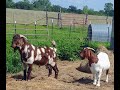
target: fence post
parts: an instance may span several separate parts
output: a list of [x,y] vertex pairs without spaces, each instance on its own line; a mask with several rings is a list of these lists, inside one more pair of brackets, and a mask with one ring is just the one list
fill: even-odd
[[62,27],[62,23],[61,12],[61,7],[60,9],[60,30]]
[[86,14],[85,22],[85,26],[87,24],[88,20],[88,15]]
[[58,12],[58,17],[57,24],[59,28],[60,25],[60,12]]
[[48,25],[48,18],[47,7],[46,10],[46,25]]
[[15,30],[15,35],[16,33],[16,20],[14,24]]
[[108,16],[107,14],[106,20],[106,24],[108,24]]
[[35,39],[36,37],[36,20],[35,22]]
[[62,23],[61,19],[62,21],[61,16],[61,7],[60,10],[58,13],[58,20],[57,24],[61,30],[62,27]]

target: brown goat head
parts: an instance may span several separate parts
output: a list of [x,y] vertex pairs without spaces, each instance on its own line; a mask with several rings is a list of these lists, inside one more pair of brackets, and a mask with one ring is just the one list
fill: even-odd
[[80,57],[83,59],[87,58],[88,60],[89,57],[93,57],[95,50],[93,48],[87,47],[83,49],[80,53]]
[[96,56],[93,50],[88,48],[84,48],[80,53],[81,60],[82,59],[88,58],[87,59],[89,60],[89,64],[94,63],[95,61],[95,64],[98,60],[97,55]]
[[24,36],[19,34],[15,34],[13,37],[12,41],[12,45],[11,46],[14,50],[15,51],[18,49],[20,49],[22,45],[26,43],[27,42],[27,38]]
[[89,52],[88,48],[84,48],[80,53],[80,56],[82,60],[89,57],[87,56],[90,56],[90,50]]

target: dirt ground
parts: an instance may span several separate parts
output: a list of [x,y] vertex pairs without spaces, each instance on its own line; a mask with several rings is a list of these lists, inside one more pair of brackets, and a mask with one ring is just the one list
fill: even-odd
[[[97,90],[114,90],[114,56],[112,52],[109,52],[109,55],[111,64],[109,78],[109,82],[107,83],[105,82],[106,76],[104,71],[101,78],[101,86],[99,87],[94,86],[92,83],[92,74],[87,74],[89,73],[82,72],[76,69],[77,68],[79,67],[81,61],[79,60],[72,62],[74,61],[68,62],[70,61],[61,61],[59,60],[57,61],[59,70],[59,74],[58,79],[55,79],[54,76],[54,70],[53,73],[49,78],[48,75],[48,70],[44,67],[46,66],[41,66],[41,67],[34,65],[33,68],[32,75],[31,73],[32,79],[28,81],[21,81],[23,74],[24,73],[20,72],[16,74],[7,74],[6,79],[6,89],[9,90]],[[17,81],[15,80],[18,79]]]

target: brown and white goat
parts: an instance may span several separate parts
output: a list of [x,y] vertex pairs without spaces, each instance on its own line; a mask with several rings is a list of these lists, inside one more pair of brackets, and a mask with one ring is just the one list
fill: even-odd
[[107,74],[106,81],[107,83],[108,81],[108,74],[110,66],[110,63],[109,58],[107,54],[103,52],[100,52],[96,55],[94,52],[95,50],[89,47],[85,48],[80,52],[80,56],[82,59],[86,59],[85,58],[89,60],[89,63],[90,69],[93,74],[93,80],[94,78],[93,84],[97,86],[100,86],[100,80],[102,72],[102,71],[106,70],[106,76]]
[[[28,80],[30,79],[30,75],[32,70],[32,65],[35,64],[40,65],[38,66],[45,65],[46,67],[49,71],[48,77],[49,76],[52,74],[52,68],[55,72],[55,77],[57,80],[59,69],[58,71],[56,60],[56,52],[55,43],[56,42],[52,41],[52,45],[55,47],[36,47],[28,42],[27,38],[24,35],[16,34],[13,36],[12,43],[12,48],[15,50],[13,51],[18,50],[21,56],[21,60],[23,64],[24,70],[24,78],[22,79],[27,80]],[[26,75],[26,71],[27,73],[27,78]],[[27,69],[28,66],[28,71]]]

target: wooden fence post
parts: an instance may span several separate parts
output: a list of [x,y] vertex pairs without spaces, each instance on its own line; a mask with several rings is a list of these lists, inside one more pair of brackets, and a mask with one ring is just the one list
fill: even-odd
[[107,14],[106,20],[106,24],[108,24],[108,16]]
[[61,7],[60,9],[60,28],[62,28],[62,23],[61,12]]
[[46,11],[46,25],[48,25],[48,17],[47,8]]
[[60,13],[58,11],[58,17],[57,24],[59,27],[59,22],[60,18],[59,20],[60,16]]
[[86,14],[85,22],[85,26],[87,24],[88,20],[88,15]]
[[58,20],[57,24],[61,30],[62,26],[62,22],[61,13],[61,9],[60,7],[60,12],[58,12]]

